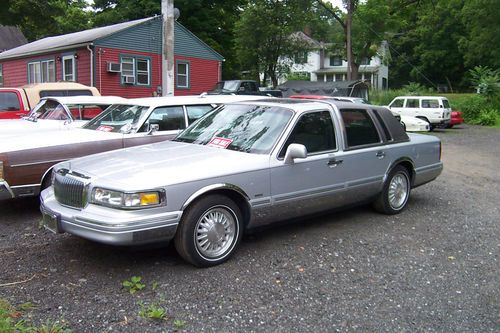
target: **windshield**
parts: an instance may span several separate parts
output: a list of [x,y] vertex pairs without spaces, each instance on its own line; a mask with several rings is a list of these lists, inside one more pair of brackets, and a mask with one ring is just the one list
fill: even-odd
[[209,113],[194,123],[178,136],[174,141],[185,142],[250,153],[263,154],[269,153],[281,134],[293,114],[291,110],[279,107],[231,104],[223,106]]
[[35,119],[56,120],[66,120],[71,119],[63,106],[59,102],[52,100],[42,100],[32,111],[29,115],[27,119]]
[[143,114],[150,108],[146,106],[130,105],[124,105],[116,104],[111,106],[98,116],[87,123],[81,128],[111,132],[125,132],[138,127],[138,122]]
[[239,85],[239,81],[221,81],[223,82],[218,82],[213,90],[231,91],[235,91],[237,90]]

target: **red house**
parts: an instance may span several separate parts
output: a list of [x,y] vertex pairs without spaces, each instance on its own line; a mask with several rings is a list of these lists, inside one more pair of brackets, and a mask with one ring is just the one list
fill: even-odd
[[[44,82],[73,81],[96,87],[104,95],[116,95],[129,98],[146,97],[161,94],[162,70],[162,20],[160,15],[155,17],[142,19],[59,36],[49,37],[0,53],[0,86],[9,87],[17,87],[27,84]],[[211,89],[220,80],[223,57],[198,38],[179,23],[175,21],[174,34],[175,87],[174,95],[187,95],[198,94]]]

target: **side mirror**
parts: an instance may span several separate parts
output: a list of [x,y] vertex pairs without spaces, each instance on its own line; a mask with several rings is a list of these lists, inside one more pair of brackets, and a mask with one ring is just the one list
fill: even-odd
[[294,159],[299,158],[306,158],[307,156],[307,149],[304,145],[300,144],[293,143],[288,146],[288,147],[286,151],[285,158],[285,164],[292,164],[294,163]]
[[160,121],[157,119],[152,119],[149,121],[148,128],[148,135],[150,135],[154,133],[154,132],[158,132],[160,129]]

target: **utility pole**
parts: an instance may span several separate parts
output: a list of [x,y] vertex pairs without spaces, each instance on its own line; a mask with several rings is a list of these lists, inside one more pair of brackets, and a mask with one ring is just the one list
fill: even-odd
[[162,79],[162,96],[174,96],[174,7],[173,0],[161,0],[162,26],[163,26],[162,47],[162,71],[161,75]]

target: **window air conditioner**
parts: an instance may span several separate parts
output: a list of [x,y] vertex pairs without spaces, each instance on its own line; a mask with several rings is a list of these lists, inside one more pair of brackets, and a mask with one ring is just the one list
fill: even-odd
[[135,84],[135,77],[133,76],[124,76],[124,83],[127,84]]
[[112,62],[108,62],[107,65],[107,72],[112,72],[117,73],[121,72],[121,65],[120,63]]

